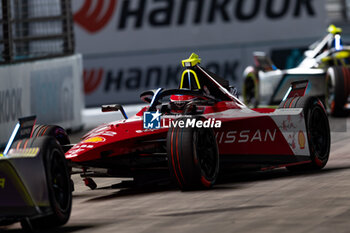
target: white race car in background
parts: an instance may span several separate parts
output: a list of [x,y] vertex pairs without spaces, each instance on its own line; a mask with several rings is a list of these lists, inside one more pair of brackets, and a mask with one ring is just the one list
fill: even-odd
[[276,68],[270,59],[262,52],[255,52],[254,57],[255,65],[247,67],[244,72],[243,93],[244,102],[251,107],[257,107],[263,105],[276,105],[280,103],[289,87],[291,83],[300,80],[309,80],[309,85],[307,91],[309,96],[315,96],[320,98],[324,103],[329,113],[335,116],[343,116],[347,113],[346,108],[350,91],[350,47],[342,45],[341,35],[342,29],[331,25],[328,29],[328,34],[322,39],[312,44],[304,54],[304,59],[296,68],[283,70]]

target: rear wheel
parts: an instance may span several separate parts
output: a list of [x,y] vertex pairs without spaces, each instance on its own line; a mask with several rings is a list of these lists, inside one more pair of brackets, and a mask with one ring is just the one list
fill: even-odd
[[61,147],[58,143],[55,138],[51,137],[37,137],[39,138],[25,139],[26,143],[21,143],[21,141],[16,142],[14,146],[20,145],[19,148],[23,148],[24,144],[27,148],[34,147],[39,147],[42,154],[45,169],[48,191],[52,213],[47,216],[36,218],[23,220],[21,223],[24,229],[40,229],[57,227],[66,223],[70,217],[72,202],[72,187],[70,181],[70,174],[64,154]]
[[244,102],[247,106],[256,108],[259,104],[259,93],[258,78],[255,72],[253,71],[252,71],[248,73],[244,81],[243,86],[243,96]]
[[[217,178],[219,170],[219,153],[213,129],[209,128],[186,128],[177,127],[169,129],[167,139],[167,146],[169,167],[170,173],[178,185],[181,190],[187,190],[201,188],[210,188],[215,182]],[[185,120],[189,118],[182,118],[178,121]],[[202,119],[196,118],[197,121]]]
[[330,149],[330,130],[329,125],[328,118],[322,103],[319,99],[315,98],[305,97],[299,97],[298,101],[295,107],[298,108],[303,108],[306,126],[306,130],[309,147],[310,154],[310,158],[311,162],[307,164],[292,166],[287,167],[288,170],[293,171],[322,169],[328,161]]
[[345,116],[346,112],[344,106],[346,104],[349,93],[350,85],[350,70],[345,67],[336,66],[334,67],[329,67],[327,71],[326,77],[326,81],[325,102],[328,113],[334,116]]

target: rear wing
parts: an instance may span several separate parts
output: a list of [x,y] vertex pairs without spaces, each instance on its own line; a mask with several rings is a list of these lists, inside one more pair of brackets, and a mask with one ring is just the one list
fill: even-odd
[[26,117],[20,118],[17,120],[19,121],[16,125],[13,131],[7,144],[3,153],[3,156],[6,156],[8,153],[14,141],[26,138],[31,138],[33,133],[34,126],[36,121],[36,116],[28,116],[30,117]]
[[290,98],[300,97],[304,96],[308,87],[308,80],[304,80],[300,81],[292,82],[290,87],[286,93],[282,101],[284,101]]

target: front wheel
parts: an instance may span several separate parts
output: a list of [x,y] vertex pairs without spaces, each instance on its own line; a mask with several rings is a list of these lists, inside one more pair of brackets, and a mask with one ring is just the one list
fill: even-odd
[[[167,143],[168,161],[170,173],[181,190],[187,190],[201,188],[210,188],[215,182],[217,178],[219,170],[219,153],[213,129],[209,128],[186,128],[176,127],[168,130]],[[189,120],[192,118],[181,118],[177,121],[184,121]],[[195,118],[195,120],[201,120],[203,119]]]
[[59,142],[61,146],[65,145],[70,144],[70,140],[69,137],[67,133],[62,127],[54,125],[43,125],[37,124],[34,126],[32,138],[33,136],[33,138],[37,137],[48,136],[54,137]]

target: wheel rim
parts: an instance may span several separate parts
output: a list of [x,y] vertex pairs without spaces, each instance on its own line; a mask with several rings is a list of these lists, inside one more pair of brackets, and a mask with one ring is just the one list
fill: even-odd
[[206,130],[201,129],[203,130],[199,130],[197,136],[195,140],[195,146],[197,158],[202,175],[208,180],[211,181],[211,180],[215,179],[217,172],[218,160],[218,156],[215,137],[211,133],[207,133],[209,129],[204,129]]
[[323,111],[320,107],[316,107],[311,110],[311,116],[309,122],[309,130],[311,146],[312,146],[315,156],[319,159],[323,161],[327,158],[329,142],[329,133],[327,129],[328,128],[324,126],[328,124],[326,117],[326,116]]
[[61,158],[60,152],[56,149],[55,148],[52,152],[51,169],[51,179],[53,191],[53,196],[60,210],[63,211],[67,210],[67,209],[69,205],[69,198],[70,200],[69,193],[69,181],[67,178],[67,171],[63,168],[65,168],[64,162]]

